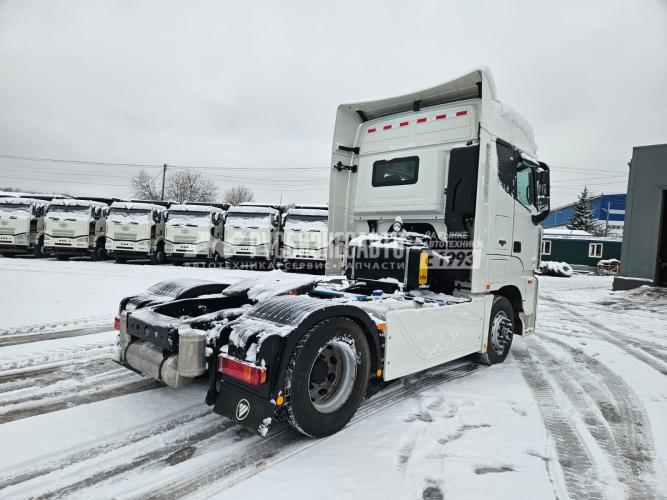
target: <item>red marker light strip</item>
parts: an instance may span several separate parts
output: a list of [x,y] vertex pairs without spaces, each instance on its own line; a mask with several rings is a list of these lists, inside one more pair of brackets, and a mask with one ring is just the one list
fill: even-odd
[[439,114],[441,115],[436,115],[436,120],[440,120],[445,119],[447,115],[445,114]]
[[399,126],[400,124],[400,128],[401,127],[407,126],[409,123],[409,121],[403,121],[405,122],[400,122]]
[[372,133],[376,132],[376,128],[369,128],[368,131],[368,133]]
[[383,130],[388,130],[392,128],[392,125],[390,124],[386,125],[384,125],[383,128]]
[[427,120],[427,118],[419,118],[415,121],[418,123],[425,123]]
[[459,116],[464,116],[468,114],[468,111],[466,110],[462,111],[460,111],[456,112],[456,116],[458,117]]

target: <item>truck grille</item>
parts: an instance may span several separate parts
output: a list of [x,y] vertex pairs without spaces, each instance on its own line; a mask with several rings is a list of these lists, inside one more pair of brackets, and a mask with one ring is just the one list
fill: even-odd
[[13,235],[14,233],[14,228],[6,228],[0,227],[0,235]]
[[194,236],[183,236],[177,235],[175,236],[174,237],[174,242],[177,243],[196,243],[198,237]]
[[137,237],[137,234],[135,233],[115,232],[114,235],[114,239],[121,240],[123,240],[136,241]]
[[73,237],[74,235],[74,230],[58,229],[53,229],[52,232],[52,236],[57,237]]

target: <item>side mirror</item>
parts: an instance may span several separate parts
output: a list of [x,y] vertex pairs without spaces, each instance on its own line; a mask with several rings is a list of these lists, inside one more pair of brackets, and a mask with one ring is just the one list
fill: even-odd
[[537,168],[535,173],[536,185],[536,207],[538,214],[532,217],[534,222],[538,223],[545,219],[548,215],[550,210],[550,175],[549,168],[545,163],[540,163],[540,167]]

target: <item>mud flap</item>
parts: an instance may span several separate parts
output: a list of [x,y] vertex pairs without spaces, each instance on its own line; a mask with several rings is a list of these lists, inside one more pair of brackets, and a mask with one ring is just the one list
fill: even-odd
[[273,420],[274,404],[251,392],[243,389],[225,380],[220,380],[220,386],[214,408],[214,412],[230,419],[256,433],[263,436],[265,435],[272,420]]

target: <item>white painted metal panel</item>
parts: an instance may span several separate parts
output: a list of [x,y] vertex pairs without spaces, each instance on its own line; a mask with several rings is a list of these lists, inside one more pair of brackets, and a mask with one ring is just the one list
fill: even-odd
[[390,311],[387,315],[385,335],[385,347],[384,380],[390,380],[417,372],[453,360],[480,350],[487,331],[492,299],[492,295],[480,295],[472,298],[471,302],[440,307]]

